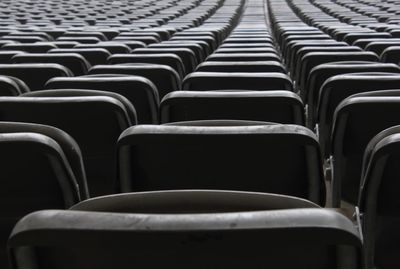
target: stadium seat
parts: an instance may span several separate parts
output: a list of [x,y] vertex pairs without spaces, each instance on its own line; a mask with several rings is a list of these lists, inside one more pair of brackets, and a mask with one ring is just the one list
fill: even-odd
[[358,200],[360,181],[362,169],[363,154],[369,142],[375,135],[388,128],[400,124],[400,122],[397,116],[399,105],[399,90],[392,90],[382,91],[360,93],[351,96],[344,100],[336,109],[332,134],[332,170],[333,168],[332,197],[334,206],[340,205],[340,199],[356,205]]
[[235,61],[280,61],[280,57],[275,53],[214,53],[207,57],[206,61],[230,61],[228,62]]
[[24,51],[14,50],[8,50],[4,51],[0,50],[0,64],[11,64],[12,62],[11,60],[13,56],[25,53]]
[[83,89],[98,90],[117,93],[127,98],[134,107],[137,115],[138,124],[158,124],[158,116],[159,98],[157,90],[154,84],[147,79],[139,76],[115,75],[86,75],[88,76],[74,77],[62,77],[50,79],[45,86],[46,89]]
[[324,156],[328,156],[330,152],[330,141],[332,127],[335,111],[340,103],[342,101],[347,97],[357,93],[380,90],[397,89],[400,87],[400,75],[396,73],[363,72],[365,73],[353,73],[334,76],[325,81],[320,90],[317,111],[317,119],[318,125],[317,127],[322,151]]
[[371,52],[357,52],[354,51],[350,52],[310,52],[305,54],[301,60],[301,64],[297,66],[300,68],[298,73],[296,73],[296,81],[299,89],[304,88],[308,80],[308,76],[312,69],[318,65],[325,63],[341,61],[374,61],[378,62],[379,60],[378,56]]
[[384,62],[389,63],[394,63],[398,65],[400,62],[400,47],[398,46],[392,46],[387,48],[382,52],[381,56],[381,60]]
[[0,96],[17,96],[29,91],[27,87],[23,82],[16,78],[7,76],[0,76]]
[[262,121],[289,124],[295,124],[304,125],[304,115],[303,104],[297,94],[287,91],[201,91],[178,91],[167,94],[162,101],[160,107],[160,117],[162,123],[181,121],[206,120],[216,120],[221,119]]
[[98,42],[100,43],[92,44],[79,44],[74,47],[75,48],[83,49],[84,48],[100,48],[105,49],[111,53],[111,54],[122,53],[129,53],[131,52],[131,48],[128,46],[120,42]]
[[183,63],[180,57],[174,54],[170,53],[156,53],[152,54],[115,54],[108,58],[108,64],[115,64],[138,63],[146,63],[155,64],[166,65],[170,67],[176,71],[179,75],[180,79],[183,79],[187,72]]
[[52,49],[57,48],[52,42],[48,42],[44,43],[31,43],[19,44],[17,43],[11,44],[2,45],[1,50],[11,51],[10,50],[18,51],[22,51],[30,53],[45,53]]
[[91,66],[96,65],[102,64],[106,64],[107,60],[111,55],[106,49],[96,48],[59,48],[57,49],[53,49],[48,52],[49,53],[75,53],[80,55],[85,58],[85,60],[89,62]]
[[275,61],[230,61],[232,62],[226,61],[221,62],[213,61],[207,61],[198,65],[196,69],[197,72],[251,72],[258,73],[275,72],[286,73],[286,69],[282,63]]
[[118,141],[119,167],[119,177],[120,187],[122,192],[179,189],[222,189],[276,193],[305,198],[322,205],[325,203],[324,186],[319,148],[315,135],[307,128],[296,125],[287,125],[255,123],[255,125],[249,125],[234,121],[229,124],[220,126],[207,122],[196,123],[192,126],[184,126],[191,124],[165,125],[156,126],[146,125],[140,125],[130,128],[123,132]]
[[160,98],[164,97],[168,92],[176,91],[181,89],[181,85],[179,75],[177,72],[168,66],[156,64],[119,64],[117,65],[99,65],[92,67],[89,71],[89,75],[98,74],[118,74],[129,75],[142,76],[150,80],[157,88]]
[[45,64],[33,63],[31,64],[0,64],[0,74],[3,75],[15,77],[21,80],[28,86],[31,91],[39,90],[43,89],[46,82],[50,79],[56,77],[66,77],[73,76],[72,72],[67,68],[58,64]]
[[178,42],[170,41],[166,41],[161,43],[151,44],[147,47],[150,48],[167,48],[171,49],[176,48],[185,48],[189,49],[194,53],[196,57],[197,63],[200,63],[204,61],[206,57],[207,56],[211,53],[209,50],[205,50],[199,43],[202,41],[190,41]]
[[270,72],[266,73],[258,73],[238,72],[234,73],[226,72],[194,72],[185,77],[182,83],[182,90],[199,91],[222,90],[255,90],[259,91],[276,90],[285,90],[292,91],[293,89],[291,79],[286,74]]
[[313,68],[310,73],[307,85],[300,93],[301,96],[304,102],[306,102],[308,106],[308,126],[313,129],[316,122],[316,120],[318,101],[321,91],[321,88],[326,80],[336,75],[348,74],[352,73],[371,72],[400,73],[400,67],[396,65],[392,64],[379,63],[375,62],[355,61],[345,61],[341,62],[333,62],[319,65]]
[[181,60],[184,66],[185,72],[189,73],[193,72],[197,65],[198,64],[194,52],[188,48],[138,48],[133,51],[134,54],[154,54],[167,53],[177,55]]
[[370,142],[366,148],[364,156],[363,167],[363,173],[360,186],[360,196],[358,204],[362,217],[364,241],[368,268],[378,267],[385,268],[395,268],[399,266],[397,254],[399,250],[396,243],[399,238],[396,228],[399,223],[399,217],[397,213],[398,203],[397,195],[395,191],[397,187],[397,179],[399,175],[398,163],[399,157],[399,126],[394,126],[383,131],[376,135]]
[[76,76],[88,74],[87,73],[90,67],[89,63],[85,58],[78,54],[74,53],[50,53],[52,54],[46,53],[35,53],[33,54],[22,54],[16,55],[11,59],[13,63],[20,63],[24,64],[31,63],[43,63],[58,64],[63,66],[69,69]]
[[67,208],[80,201],[88,198],[85,171],[83,166],[81,153],[77,144],[68,134],[58,129],[49,126],[34,124],[6,122],[0,122],[0,159],[2,166],[1,173],[2,183],[1,202],[2,214],[0,220],[0,264],[1,268],[7,268],[6,243],[13,227],[20,218],[33,211],[44,209],[62,209]]
[[[21,220],[14,229],[9,241],[10,257],[15,269],[21,269],[24,263],[29,263],[28,269],[38,266],[45,268],[99,268],[156,267],[161,266],[179,268],[206,268],[215,267],[244,268],[269,267],[286,269],[296,267],[313,269],[336,268],[336,264],[345,264],[341,268],[361,269],[361,241],[357,231],[350,220],[338,213],[324,209],[288,209],[283,210],[210,214],[138,214],[50,210],[33,213]],[[202,258],[198,259],[200,251]]]
[[82,96],[78,97],[0,97],[0,121],[13,121],[45,124],[56,127],[66,132],[76,140],[82,151],[87,174],[90,195],[95,196],[103,194],[115,193],[116,161],[115,151],[117,138],[123,130],[136,123],[136,119],[129,117],[135,113],[115,98],[104,96]]

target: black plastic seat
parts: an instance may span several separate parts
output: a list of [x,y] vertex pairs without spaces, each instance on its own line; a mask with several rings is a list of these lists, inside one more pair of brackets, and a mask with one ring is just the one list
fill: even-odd
[[152,44],[160,42],[159,38],[157,38],[153,36],[118,36],[116,37],[112,40],[116,42],[133,41],[138,41],[145,44],[146,45]]
[[[80,44],[79,42],[73,41],[55,41],[51,42],[53,44],[58,48],[62,49],[67,48],[71,48],[75,47],[75,46]],[[48,52],[50,52],[49,50]]]
[[3,75],[15,77],[23,81],[28,86],[30,90],[34,91],[43,89],[46,82],[50,79],[56,77],[66,77],[73,76],[72,72],[67,68],[58,64],[38,64],[0,64],[0,74]]
[[271,38],[261,37],[244,38],[236,37],[229,37],[223,41],[223,44],[238,43],[263,43],[263,42],[267,43],[271,43],[273,42]]
[[295,60],[296,54],[297,56],[297,51],[304,47],[318,47],[322,46],[327,47],[343,47],[348,45],[344,42],[338,42],[335,40],[301,40],[299,41],[292,41],[288,42],[287,48],[285,52],[284,50],[282,53],[285,59],[286,64],[290,67]]
[[184,79],[182,83],[182,90],[200,91],[232,89],[237,90],[285,90],[292,91],[293,89],[292,83],[290,79],[286,74],[269,72],[271,73],[254,73],[238,72],[234,73],[222,72],[193,72]]
[[315,124],[317,110],[318,100],[321,90],[321,88],[325,81],[331,77],[338,75],[351,73],[368,72],[379,72],[396,73],[400,73],[400,68],[398,65],[381,63],[376,62],[356,61],[344,61],[342,62],[333,62],[319,65],[313,68],[310,73],[307,85],[300,93],[303,101],[307,100],[306,102],[308,105],[308,126],[313,128]]
[[25,53],[24,51],[14,50],[8,50],[4,51],[0,50],[0,64],[11,64],[12,62],[11,60],[13,56]]
[[390,39],[386,40],[388,41],[377,41],[369,43],[366,47],[365,50],[374,52],[375,53],[380,56],[381,56],[384,50],[391,47],[392,46],[397,46],[399,45],[399,41],[390,41]]
[[271,48],[273,45],[269,43],[261,42],[263,43],[228,43],[222,44],[219,48],[256,48]]
[[16,78],[7,76],[0,76],[0,96],[17,96],[29,91],[27,87],[23,82]]
[[113,92],[105,91],[92,90],[82,89],[58,89],[56,90],[45,90],[30,92],[21,95],[21,97],[81,97],[100,96],[104,96],[112,98],[118,100],[126,109],[127,114],[130,119],[137,119],[136,111],[132,104],[128,99],[121,95]]
[[207,57],[206,61],[219,61],[217,62],[224,61],[276,61],[280,62],[280,57],[275,53],[223,53],[215,53]]
[[[367,38],[363,39],[359,39],[352,44],[361,47],[363,49],[364,49],[372,42],[379,42],[383,41],[384,42],[389,40],[387,38]],[[396,42],[395,41],[399,42],[400,40],[400,38],[391,38],[390,41]]]
[[367,72],[362,73],[353,73],[334,76],[325,81],[320,90],[317,111],[317,116],[318,130],[321,147],[324,156],[328,156],[330,153],[330,141],[331,133],[335,110],[336,110],[341,101],[350,96],[357,93],[381,90],[396,89],[400,88],[400,73],[389,73]]
[[307,199],[319,204],[325,204],[324,185],[318,143],[315,136],[309,129],[296,125],[286,125],[257,123],[250,125],[233,121],[228,125],[215,125],[211,122],[205,122],[203,127],[200,120],[197,125],[181,123],[177,125],[163,125],[157,126],[141,125],[127,129],[121,136],[118,143],[119,152],[120,182],[121,192],[138,191],[182,189],[222,189],[246,191],[266,192],[290,195]]
[[137,76],[127,76],[119,75],[121,76],[95,75],[89,75],[87,76],[64,78],[54,78],[48,81],[46,85],[46,89],[83,89],[98,90],[117,93],[127,98],[131,102],[135,109],[137,116],[138,124],[158,124],[158,118],[159,96],[156,88],[152,82],[145,78]]
[[272,47],[267,47],[263,48],[220,48],[213,52],[217,54],[222,53],[226,54],[231,53],[231,54],[244,53],[277,53],[276,49]]
[[354,51],[350,52],[310,52],[305,54],[301,60],[301,64],[298,66],[300,71],[297,75],[296,80],[298,88],[300,89],[304,88],[307,84],[309,74],[313,68],[318,65],[331,62],[344,61],[371,61],[378,62],[379,60],[378,56],[371,52],[357,52]]
[[81,48],[79,49],[88,48],[100,48],[105,49],[111,53],[111,54],[122,53],[130,53],[131,51],[130,47],[122,43],[118,42],[98,42],[100,43],[92,44],[80,44],[75,46],[74,48]]
[[75,41],[80,43],[81,44],[95,44],[100,42],[103,40],[101,40],[97,37],[83,37],[75,36],[77,37],[67,36],[61,36],[57,38],[57,41]]
[[202,63],[197,66],[196,71],[201,72],[261,72],[275,72],[286,73],[286,70],[282,63],[275,61],[230,61],[232,62],[226,61],[219,62],[215,61],[207,61]]
[[12,44],[7,44],[2,46],[0,50],[13,50],[22,51],[30,53],[45,53],[52,49],[57,48],[52,42],[41,42],[43,43],[38,43]]
[[140,48],[144,48],[148,46],[143,42],[138,40],[132,40],[128,39],[126,40],[110,41],[113,42],[117,42],[128,47],[132,50],[134,50]]
[[333,195],[333,202],[334,206],[340,204],[340,199],[357,205],[360,184],[360,180],[362,173],[362,168],[363,156],[368,144],[373,137],[382,131],[390,127],[400,124],[398,115],[400,106],[399,90],[388,90],[386,91],[380,91],[361,93],[352,96],[344,100],[337,108],[335,114],[335,118],[332,135],[333,181],[332,187]]
[[262,121],[289,124],[295,124],[304,125],[304,113],[303,104],[297,95],[288,91],[263,91],[265,92],[241,91],[178,91],[167,94],[162,101],[160,107],[160,117],[162,123],[182,121],[227,119],[238,120],[243,120]]
[[202,41],[206,42],[208,47],[213,51],[216,49],[219,44],[218,43],[216,39],[216,38],[209,36],[204,35],[200,35],[198,36],[174,36],[169,40],[174,41],[182,42],[191,41]]
[[371,38],[386,38],[390,39],[391,38],[391,34],[390,33],[380,32],[381,33],[373,32],[369,32],[351,33],[351,32],[347,34],[344,37],[343,41],[347,42],[349,44],[354,44],[358,39]]
[[327,40],[332,40],[332,37],[326,34],[322,33],[317,33],[319,34],[306,34],[300,35],[302,34],[296,35],[291,35],[282,40],[281,47],[283,51],[287,51],[285,50],[290,46],[291,42],[296,41],[308,41],[319,42]]
[[400,46],[392,46],[387,48],[382,52],[381,56],[381,60],[384,62],[389,63],[394,63],[398,65],[400,62]]
[[174,69],[179,75],[182,80],[187,73],[185,67],[180,57],[174,54],[170,53],[160,53],[158,54],[115,54],[108,58],[108,63],[111,64],[139,63],[144,63],[157,64],[166,65]]
[[193,72],[198,63],[195,55],[193,51],[188,48],[138,48],[140,49],[136,49],[132,52],[135,54],[153,54],[168,53],[177,55],[182,61],[183,64],[186,72],[187,73]]
[[400,250],[396,243],[399,239],[399,235],[397,229],[400,219],[398,214],[399,200],[395,190],[398,186],[397,180],[399,176],[398,161],[399,163],[399,135],[400,131],[399,126],[394,126],[383,131],[376,135],[370,142],[365,150],[363,166],[363,173],[360,186],[360,195],[358,205],[362,215],[364,242],[368,268],[378,267],[379,268],[397,268],[400,264],[398,260],[398,254]]
[[39,42],[42,42],[47,41],[46,39],[41,37],[35,36],[18,36],[6,35],[1,37],[2,40],[9,40],[17,42],[24,44]]
[[67,31],[60,36],[65,37],[95,37],[101,40],[102,41],[104,41],[108,40],[106,36],[103,33],[95,31]]
[[232,191],[214,190],[174,190],[170,191],[156,191],[118,194],[99,197],[88,199],[77,204],[70,208],[70,210],[104,212],[127,213],[166,213],[170,214],[195,213],[222,213],[284,209],[303,208],[319,208],[319,206],[307,200],[295,197],[289,196],[266,193]]
[[23,54],[15,55],[12,59],[13,63],[20,63],[24,64],[29,63],[43,63],[58,64],[67,67],[73,74],[77,76],[87,74],[88,70],[90,67],[90,63],[82,56],[76,53],[36,53],[34,54]]
[[91,65],[106,64],[107,60],[111,55],[106,49],[96,48],[60,48],[56,49],[52,49],[47,53],[75,53],[80,55],[84,57],[90,64]]
[[123,130],[136,123],[136,119],[130,117],[134,112],[132,107],[128,107],[115,98],[104,96],[82,96],[78,97],[0,97],[0,121],[8,121],[27,122],[45,124],[59,128],[71,135],[78,143],[82,151],[86,169],[90,195],[93,196],[115,193],[116,160],[115,151],[116,142],[118,137]]
[[6,36],[13,37],[38,37],[44,39],[42,40],[51,41],[55,40],[51,36],[44,32],[40,31],[31,32],[13,31],[6,35]]
[[116,38],[129,37],[145,37],[145,38],[149,37],[153,37],[154,39],[157,43],[161,42],[161,38],[159,34],[156,32],[149,32],[151,31],[145,32],[137,32],[131,31],[133,32],[123,32],[119,34]]
[[85,173],[79,148],[75,141],[66,133],[58,129],[43,125],[7,122],[0,122],[0,152],[2,188],[1,187],[2,214],[0,218],[0,266],[8,269],[8,262],[6,254],[6,243],[13,227],[20,218],[33,211],[44,209],[62,209],[67,208],[80,201],[88,198]]
[[205,60],[206,56],[207,56],[211,53],[210,50],[206,50],[198,43],[201,41],[186,41],[180,42],[170,41],[166,41],[161,43],[151,44],[147,47],[150,48],[167,48],[171,49],[176,48],[185,48],[189,49],[194,53],[196,57],[197,63],[199,63]]
[[142,76],[150,80],[157,88],[160,99],[167,94],[167,93],[181,89],[181,85],[179,75],[177,72],[168,66],[155,64],[120,64],[118,65],[98,65],[93,67],[89,70],[89,74],[118,74],[129,75]]
[[[314,269],[333,269],[343,262],[343,269],[361,269],[361,240],[350,220],[332,210],[315,209],[294,209],[254,212],[195,214],[138,214],[50,210],[37,212],[29,215],[17,224],[9,240],[10,258],[16,269],[20,269],[26,261],[29,265],[25,269],[31,269],[39,265],[42,269],[52,268],[101,268],[154,267],[162,266],[178,268],[210,268],[214,267],[245,268],[269,267],[286,269],[296,267]],[[198,259],[199,250],[202,254],[202,259]]]
[[358,47],[354,46],[345,46],[331,47],[327,47],[322,45],[320,46],[304,46],[298,50],[294,58],[292,64],[291,62],[290,70],[294,77],[295,76],[301,73],[301,62],[303,58],[307,53],[316,52],[328,52],[330,53],[335,52],[339,54],[343,52],[359,52],[363,51]]

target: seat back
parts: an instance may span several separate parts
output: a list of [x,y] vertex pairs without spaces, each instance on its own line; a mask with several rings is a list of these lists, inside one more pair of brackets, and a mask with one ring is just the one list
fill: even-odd
[[131,49],[126,45],[122,43],[118,42],[98,42],[100,43],[92,44],[79,44],[74,47],[75,48],[83,49],[84,48],[99,48],[106,49],[109,53],[113,54],[120,53],[130,53],[131,51]]
[[4,51],[0,50],[0,64],[11,64],[12,62],[11,60],[13,56],[20,54],[24,54],[25,52],[18,50],[10,50]]
[[7,268],[6,243],[13,227],[20,218],[31,212],[43,209],[62,209],[67,208],[80,201],[88,198],[85,174],[79,148],[69,135],[56,128],[40,125],[5,122],[0,124],[0,154],[2,187],[0,196],[2,213],[0,219],[0,264],[1,268]]
[[182,61],[177,55],[170,53],[155,53],[153,54],[115,54],[108,58],[108,63],[111,64],[137,63],[144,63],[157,64],[166,65],[174,69],[178,73],[181,80],[187,73]]
[[[162,266],[178,268],[212,268],[213,266],[235,268],[253,268],[266,267],[288,269],[294,267],[316,269],[360,269],[361,240],[350,220],[336,212],[322,209],[283,210],[231,213],[205,214],[134,214],[48,210],[31,214],[19,222],[9,240],[10,256],[15,269],[40,267],[44,269],[53,268],[73,268],[77,269],[90,268],[104,268],[157,267]],[[198,259],[200,252],[202,258]]]
[[101,64],[106,64],[107,60],[111,55],[106,49],[98,48],[59,48],[57,49],[53,49],[48,52],[49,53],[74,53],[78,54],[82,56],[89,62],[91,66]]
[[298,86],[300,89],[304,88],[307,83],[309,74],[313,68],[320,64],[331,62],[344,61],[372,61],[379,62],[379,57],[375,53],[371,52],[363,52],[365,51],[359,52],[354,51],[352,52],[310,52],[305,54],[302,58],[299,67],[300,71],[297,75],[296,79]]
[[3,75],[12,76],[22,80],[32,91],[38,90],[42,90],[46,82],[50,79],[54,77],[64,77],[73,76],[71,71],[65,67],[58,64],[42,64],[35,63],[31,64],[0,64],[0,74]]
[[18,43],[12,44],[6,44],[1,47],[1,50],[13,50],[22,51],[30,53],[46,53],[50,50],[56,48],[58,48],[51,42],[44,42],[40,43],[28,43],[22,44]]
[[17,79],[13,77],[5,76],[0,76],[0,96],[17,96],[25,92],[27,89],[23,87],[20,87],[19,83],[16,81]]
[[204,62],[198,65],[195,71],[202,72],[257,72],[261,73],[268,72],[277,72],[286,73],[286,69],[281,63],[274,61],[245,61],[239,62],[235,61],[229,62],[230,61],[221,62],[211,61],[209,62]]
[[126,130],[121,136],[118,143],[119,159],[119,174],[120,186],[122,192],[179,189],[221,189],[277,193],[305,198],[319,204],[324,204],[324,185],[318,144],[315,136],[309,129],[295,125],[256,125],[250,126],[242,123],[216,126],[187,125],[183,124],[175,125],[163,125],[159,126],[143,125],[135,126]]
[[160,98],[164,96],[168,93],[172,91],[180,90],[181,85],[179,76],[177,72],[168,66],[155,64],[122,64],[118,65],[98,65],[93,67],[89,70],[89,74],[118,74],[129,75],[142,76],[148,79],[156,85]]
[[185,72],[189,73],[193,72],[195,68],[198,63],[195,55],[193,51],[188,48],[138,48],[133,51],[134,54],[158,54],[163,53],[174,54],[178,56],[181,60],[184,66]]
[[351,73],[370,72],[400,73],[400,66],[393,64],[379,63],[375,62],[359,61],[344,61],[342,62],[333,62],[319,65],[313,68],[310,73],[307,85],[300,93],[301,97],[308,105],[308,119],[310,128],[315,124],[318,101],[322,86],[326,80],[334,76],[338,75]]
[[381,57],[382,62],[391,63],[399,64],[400,60],[400,47],[398,46],[392,46],[388,48],[387,48],[382,52]]
[[280,73],[252,73],[240,72],[236,73],[220,72],[193,72],[184,79],[182,83],[182,90],[199,91],[222,90],[228,89],[229,90],[257,90],[261,91],[268,90],[284,90],[293,91],[293,86],[290,78],[288,75]]
[[365,72],[363,73],[353,73],[334,76],[325,81],[321,88],[319,98],[317,112],[317,120],[319,128],[318,129],[321,147],[324,155],[327,156],[330,154],[330,138],[335,110],[344,99],[354,94],[359,93],[380,90],[396,89],[400,88],[400,74],[396,73],[387,73]]
[[387,91],[382,91],[362,93],[351,96],[342,102],[336,109],[332,134],[332,143],[334,178],[332,187],[334,204],[338,205],[341,199],[356,204],[358,199],[360,182],[362,171],[363,155],[366,148],[371,139],[380,132],[392,126],[400,124],[399,118],[397,116],[400,112],[399,107],[400,97],[399,90],[389,90]]
[[157,90],[154,84],[146,78],[138,76],[126,76],[122,75],[118,76],[98,75],[89,75],[87,76],[64,78],[54,78],[48,81],[45,87],[48,89],[81,89],[98,90],[117,93],[127,98],[131,102],[135,109],[137,116],[138,124],[158,124],[158,116],[159,98]]
[[83,96],[79,97],[4,97],[0,98],[0,120],[5,121],[28,122],[45,124],[59,128],[71,135],[78,143],[82,151],[86,169],[89,188],[91,196],[95,196],[103,194],[109,194],[115,192],[116,160],[115,148],[117,139],[121,132],[128,127],[136,123],[135,119],[129,118],[135,111],[131,111],[115,98],[103,96]]
[[15,55],[12,59],[13,63],[20,63],[24,64],[29,63],[49,63],[58,64],[64,66],[70,70],[73,74],[77,76],[86,74],[90,66],[89,62],[85,58],[79,54],[75,53],[37,53],[33,54],[23,54]]
[[206,91],[202,92],[196,91],[179,91],[167,94],[162,101],[160,107],[160,117],[162,123],[181,121],[206,120],[228,119],[235,120],[247,120],[273,122],[279,123],[304,125],[304,113],[303,104],[298,96],[292,92],[286,91],[261,91],[256,92],[246,91],[242,92],[238,91]]
[[202,47],[202,46],[198,43],[202,41],[184,41],[180,42],[168,41],[164,41],[166,42],[151,44],[147,47],[150,48],[187,48],[191,50],[192,50],[196,57],[197,63],[200,63],[205,60],[206,56],[208,56],[209,52]]
[[235,61],[280,61],[280,57],[275,53],[234,53],[236,54],[228,53],[214,53],[207,57],[206,61],[230,61],[228,62]]
[[399,126],[393,126],[381,132],[372,139],[368,145],[364,155],[364,164],[363,175],[360,187],[360,196],[358,204],[363,217],[363,231],[367,262],[369,268],[377,267],[390,268],[397,268],[400,264],[396,256],[399,250],[396,243],[399,238],[396,227],[400,222],[400,217],[398,213],[399,203],[398,196],[395,191],[399,186],[398,181],[400,174],[398,167],[400,159],[400,147]]

